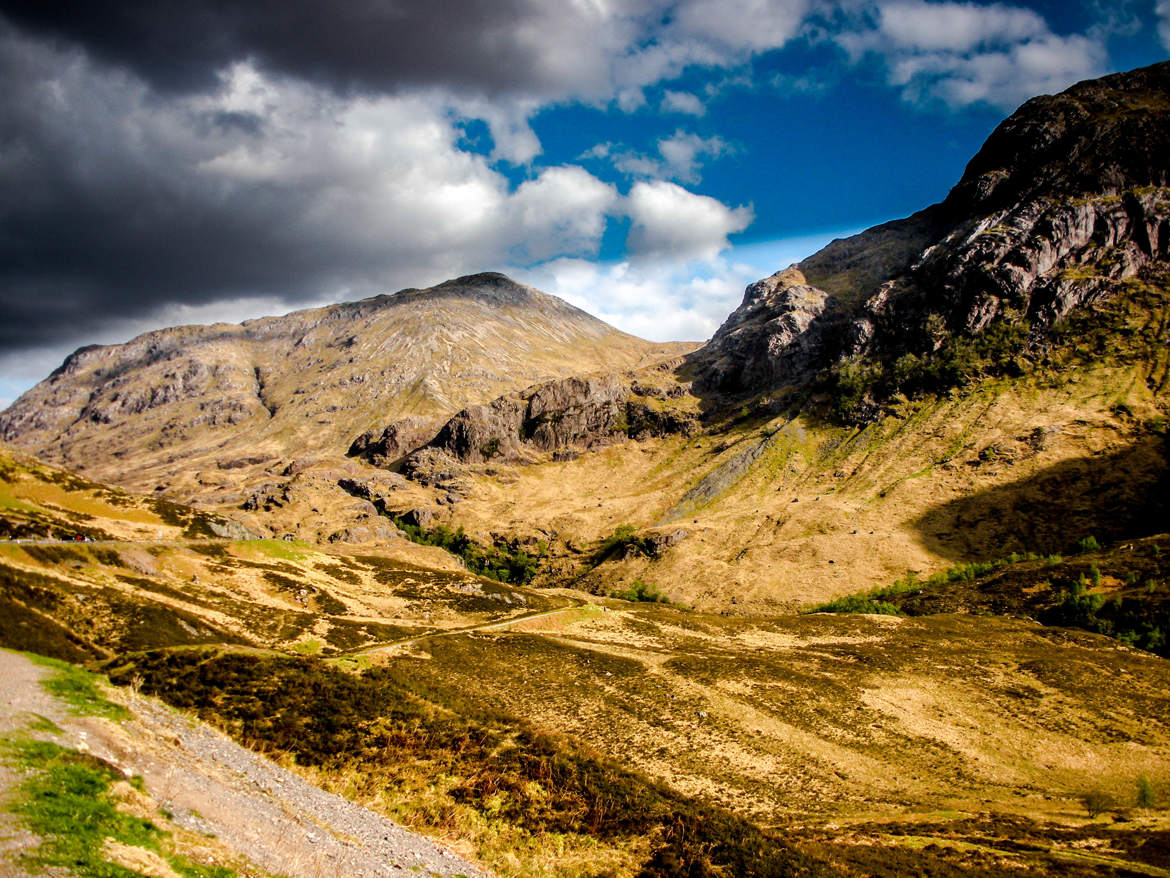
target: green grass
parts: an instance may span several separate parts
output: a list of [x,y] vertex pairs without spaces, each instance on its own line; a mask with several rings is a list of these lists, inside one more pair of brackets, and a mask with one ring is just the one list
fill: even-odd
[[62,661],[29,653],[24,654],[36,664],[51,669],[54,673],[42,681],[42,686],[51,694],[69,704],[73,713],[80,715],[98,716],[114,720],[121,720],[129,717],[129,713],[125,708],[106,699],[101,695],[95,683],[95,677],[82,669]]
[[27,829],[41,840],[39,845],[20,856],[23,864],[35,871],[51,868],[61,869],[78,878],[139,878],[139,873],[108,862],[101,855],[106,839],[152,851],[167,859],[175,870],[188,878],[229,878],[236,873],[225,868],[200,866],[181,857],[168,857],[160,845],[168,835],[149,820],[121,812],[111,794],[112,784],[124,778],[118,769],[96,757],[49,742],[11,736],[0,743],[7,760],[27,775],[11,808]]
[[635,580],[628,589],[612,591],[610,597],[633,602],[642,602],[670,604],[671,600],[655,586],[640,580]]
[[246,546],[257,550],[266,556],[277,559],[295,562],[305,560],[311,547],[306,543],[298,541],[289,541],[273,539],[247,541]]

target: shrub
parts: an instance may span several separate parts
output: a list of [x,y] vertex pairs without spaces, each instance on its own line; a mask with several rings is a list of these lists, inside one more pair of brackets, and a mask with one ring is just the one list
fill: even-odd
[[1094,790],[1082,794],[1081,801],[1090,817],[1094,818],[1107,811],[1113,810],[1116,806],[1115,802],[1112,796],[1104,791]]
[[653,585],[640,580],[635,580],[628,589],[611,592],[611,597],[634,602],[671,603],[670,599]]
[[1146,776],[1142,775],[1137,780],[1137,786],[1136,805],[1140,808],[1152,808],[1156,803],[1156,793],[1152,784]]
[[650,545],[647,539],[638,536],[634,527],[628,524],[618,525],[616,529],[601,540],[593,556],[593,564],[599,564],[614,556],[626,554],[627,550],[631,550],[637,554],[645,556],[650,554]]
[[819,605],[810,610],[811,613],[852,613],[886,615],[901,615],[900,609],[892,603],[857,595],[853,595],[840,598],[824,604]]
[[1081,552],[1086,552],[1099,550],[1101,546],[1097,539],[1093,535],[1089,535],[1082,538],[1078,543],[1078,550]]
[[533,578],[539,565],[539,558],[529,555],[523,547],[500,542],[486,547],[466,535],[462,527],[455,530],[441,524],[429,530],[408,523],[399,517],[393,517],[393,521],[409,540],[420,544],[436,546],[461,558],[468,570],[478,575],[506,583],[526,584]]

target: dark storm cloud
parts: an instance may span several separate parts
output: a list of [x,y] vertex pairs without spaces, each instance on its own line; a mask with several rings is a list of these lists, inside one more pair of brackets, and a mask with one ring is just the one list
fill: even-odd
[[295,77],[269,77],[245,62],[225,70],[213,92],[159,92],[133,73],[97,60],[87,50],[27,34],[0,20],[0,254],[0,356],[132,329],[149,320],[181,320],[184,308],[197,308],[196,319],[249,312],[247,302],[261,302],[268,313],[333,298],[357,298],[500,265],[503,256],[518,249],[552,255],[588,252],[599,239],[614,196],[610,188],[586,173],[535,178],[514,192],[486,158],[459,151],[452,108],[430,90],[385,96],[337,94]]
[[[336,191],[336,180],[315,167],[311,152],[300,161],[316,175],[291,173],[288,180],[235,178],[209,169],[206,164],[227,153],[265,148],[269,119],[252,112],[184,99],[162,100],[129,75],[111,75],[76,52],[53,51],[0,25],[0,183],[0,351],[23,349],[89,333],[120,318],[139,317],[166,303],[197,304],[262,295],[279,295],[292,304],[320,295],[323,287],[339,278],[360,293],[374,287],[396,255],[392,244],[376,255],[360,234],[336,221],[314,224],[303,219],[314,212],[322,189]],[[309,138],[312,113],[299,133]],[[350,187],[360,195],[362,180]]]
[[[517,91],[542,93],[548,80],[575,73],[548,63],[548,47],[537,34],[552,17],[542,0],[351,0],[327,4],[314,0],[253,0],[244,3],[219,0],[114,0],[97,4],[89,0],[4,0],[0,12],[23,30],[82,47],[96,58],[128,68],[160,90],[174,93],[204,90],[217,86],[217,71],[244,58],[273,73],[295,76],[346,90],[389,92],[409,85],[438,85],[489,93]],[[571,9],[560,9],[558,18],[571,19]]]

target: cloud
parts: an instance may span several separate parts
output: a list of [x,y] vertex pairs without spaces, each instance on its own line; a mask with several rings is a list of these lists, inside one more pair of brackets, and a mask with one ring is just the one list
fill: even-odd
[[539,261],[563,254],[596,254],[605,227],[606,216],[614,211],[620,200],[616,188],[603,182],[580,167],[565,166],[543,170],[536,179],[523,183],[510,199],[509,213],[517,227],[527,232],[514,248],[527,261]]
[[666,90],[663,94],[661,107],[664,111],[696,116],[703,116],[706,112],[706,107],[698,97],[691,93]]
[[1158,19],[1158,35],[1163,47],[1170,52],[1170,0],[1157,0],[1155,8],[1155,12]]
[[755,279],[750,270],[719,260],[713,263],[702,261],[686,263],[630,263],[603,264],[577,259],[560,259],[537,267],[522,275],[524,281],[559,296],[626,332],[655,341],[706,340],[740,301],[745,285]]
[[244,61],[271,76],[296,78],[342,94],[397,94],[404,90],[439,88],[458,94],[492,98],[504,96],[553,101],[571,98],[603,102],[616,98],[626,109],[638,106],[642,87],[672,78],[689,65],[736,66],[755,53],[782,46],[797,33],[811,0],[627,0],[617,3],[594,0],[448,0],[441,5],[379,0],[347,0],[326,4],[305,0],[254,0],[248,3],[225,3],[220,0],[123,0],[115,4],[95,4],[79,0],[8,0],[3,15],[25,31],[83,48],[94,58],[133,73],[156,91],[172,94],[215,91],[220,71]]
[[753,218],[753,210],[746,205],[732,209],[713,198],[693,193],[673,183],[663,181],[635,182],[626,200],[627,212],[633,222],[628,247],[634,259],[712,260],[721,251],[729,247],[728,236],[746,228]]
[[1043,18],[1031,10],[998,5],[983,6],[961,3],[929,3],[919,1],[887,3],[879,7],[879,30],[894,46],[919,51],[945,50],[963,52],[990,45],[1009,45],[1050,34]]
[[85,47],[95,57],[128,69],[159,90],[172,93],[212,90],[217,72],[245,59],[272,75],[296,77],[345,92],[392,93],[404,87],[441,85],[482,94],[517,93],[563,89],[570,83],[589,85],[606,79],[603,59],[633,38],[640,4],[631,2],[629,15],[610,12],[605,4],[580,2],[547,4],[534,0],[445,0],[441,12],[430,4],[355,0],[326,4],[305,0],[253,0],[247,3],[224,3],[217,0],[124,0],[116,4],[94,4],[79,0],[16,0],[5,4],[5,15],[23,28]]
[[664,163],[664,171],[663,176],[689,183],[696,183],[699,179],[699,162],[702,157],[718,157],[729,152],[731,147],[719,136],[703,138],[696,134],[678,130],[670,137],[658,141],[657,146]]
[[860,13],[853,9],[850,24],[831,37],[856,62],[870,54],[884,59],[889,84],[900,89],[905,98],[913,102],[940,101],[954,108],[982,102],[1008,111],[1035,94],[1056,92],[1082,79],[1099,75],[1105,70],[1106,52],[1103,33],[1060,35],[1053,33],[1045,19],[1033,10],[1004,4],[981,5],[963,2],[926,2],[922,0],[896,0],[862,5]]
[[731,145],[717,135],[706,138],[677,129],[671,136],[660,139],[656,142],[657,156],[649,156],[625,149],[610,142],[596,144],[579,157],[581,161],[598,160],[607,162],[615,169],[631,177],[641,179],[664,178],[692,184],[697,183],[701,177],[700,170],[703,160],[709,158],[717,158],[733,151]]
[[608,213],[622,210],[616,190],[579,167],[546,168],[514,190],[486,158],[459,150],[460,131],[449,108],[432,95],[340,96],[298,80],[275,78],[242,63],[224,72],[218,92],[159,98],[133,75],[105,70],[75,50],[56,49],[0,32],[0,129],[6,133],[0,161],[0,349],[14,349],[99,334],[170,306],[276,300],[287,310],[299,304],[423,285],[520,258],[535,260],[596,253]]
[[680,4],[676,10],[675,31],[680,37],[709,42],[734,52],[759,52],[784,45],[796,35],[812,6],[811,0],[691,0]]

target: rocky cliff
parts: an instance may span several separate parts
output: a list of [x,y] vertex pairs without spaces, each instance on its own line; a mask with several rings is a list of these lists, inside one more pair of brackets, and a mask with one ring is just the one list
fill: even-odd
[[848,418],[864,420],[879,412],[883,401],[897,394],[944,389],[1019,352],[1040,349],[1049,341],[1051,328],[1072,312],[1127,293],[1160,270],[1170,251],[1170,62],[1077,85],[1062,94],[1031,99],[994,131],[945,201],[910,218],[873,228],[851,239],[835,241],[816,255],[747,288],[743,302],[693,360],[697,386],[704,391],[750,394],[787,386],[807,388],[821,378],[839,396],[853,396],[840,411]]

